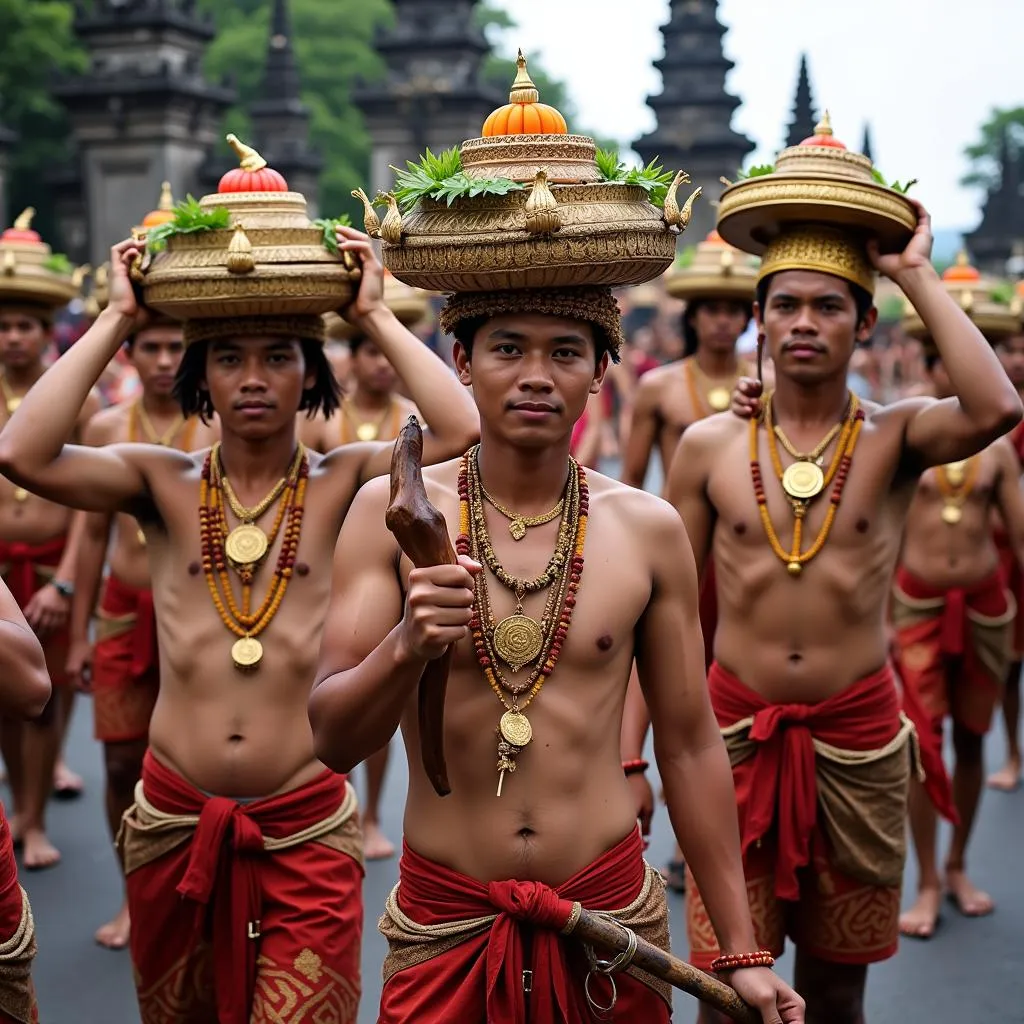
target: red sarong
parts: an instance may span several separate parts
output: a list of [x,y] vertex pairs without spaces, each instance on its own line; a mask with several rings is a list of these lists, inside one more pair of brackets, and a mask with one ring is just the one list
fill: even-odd
[[885,747],[901,729],[899,698],[889,665],[858,681],[828,700],[813,704],[771,704],[715,662],[708,676],[709,692],[720,727],[725,729],[744,719],[753,718],[749,739],[757,744],[756,754],[733,767],[739,814],[744,855],[777,824],[778,852],[775,892],[779,899],[799,900],[798,870],[810,864],[810,844],[818,818],[815,739],[846,751],[870,751]]
[[[642,841],[638,830],[556,889],[538,882],[504,881],[484,883],[428,860],[405,846],[400,865],[400,882],[395,891],[399,909],[419,927],[443,925],[496,915],[491,923],[462,939],[437,940],[437,953],[405,965],[388,929],[395,932],[395,922],[386,914],[380,928],[392,941],[392,953],[385,965],[385,981],[378,1024],[520,1024],[590,1024],[594,1020],[586,1001],[583,984],[589,968],[581,945],[559,933],[569,919],[574,901],[591,910],[627,908],[642,893],[647,873],[642,856]],[[618,995],[612,1020],[656,1024],[669,1021],[670,1007],[662,996],[632,975],[616,975]],[[594,999],[607,1004],[610,990],[604,978],[590,983]],[[665,926],[663,882],[651,898],[660,899],[660,925]]]
[[216,1019],[221,1024],[249,1024],[250,1020],[287,1023],[319,1019],[354,1024],[359,1007],[362,910],[358,827],[353,813],[332,827],[348,796],[345,778],[326,770],[310,783],[288,792],[242,804],[222,796],[207,796],[147,753],[136,803],[125,815],[119,842],[124,860],[132,921],[131,948],[143,1024],[185,1024]]
[[18,872],[9,824],[0,804],[0,1024],[37,1024],[38,1012],[30,972],[36,949],[34,929],[29,926],[27,898],[18,881]]
[[[54,574],[46,570],[54,569],[59,565],[66,546],[66,536],[61,535],[38,545],[32,545],[21,542],[0,542],[0,574],[19,606],[23,611],[35,593],[48,583]],[[67,685],[70,679],[66,671],[66,661],[69,642],[69,630],[67,625],[61,629],[50,634],[42,641],[49,675],[54,686]]]
[[990,727],[993,713],[1001,698],[1010,656],[1010,631],[1014,605],[1007,592],[1001,570],[969,588],[935,588],[900,567],[897,571],[893,596],[893,617],[897,647],[896,664],[904,685],[905,711],[918,725],[923,741],[927,734],[941,751],[943,721],[947,716],[976,735],[984,735]]
[[105,581],[98,611],[97,636],[94,653],[92,679],[95,737],[102,742],[134,741],[148,738],[149,725],[160,687],[155,615],[151,590],[130,587],[111,574]]

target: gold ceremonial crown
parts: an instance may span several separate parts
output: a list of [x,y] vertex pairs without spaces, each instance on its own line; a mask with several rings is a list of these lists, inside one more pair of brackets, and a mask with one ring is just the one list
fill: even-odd
[[758,260],[726,243],[717,231],[712,231],[692,252],[692,259],[686,266],[677,264],[666,274],[666,291],[673,297],[688,300],[700,298],[729,299],[745,302],[753,302],[758,274]]
[[[1014,311],[1012,303],[1004,304],[996,299],[997,283],[984,278],[976,268],[970,264],[967,254],[961,250],[953,264],[942,273],[942,280],[946,289],[990,343],[995,343],[1021,331],[1021,316]],[[928,329],[913,306],[908,300],[905,305],[905,315],[901,324],[905,333],[914,338],[925,341],[926,347],[933,348]]]

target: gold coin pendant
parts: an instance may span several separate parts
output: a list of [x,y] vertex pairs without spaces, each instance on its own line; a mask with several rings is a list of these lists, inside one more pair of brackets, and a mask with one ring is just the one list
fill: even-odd
[[379,433],[377,425],[370,423],[362,423],[357,427],[356,432],[357,438],[361,441],[367,442],[377,440]]
[[783,475],[782,482],[783,488],[790,497],[800,500],[809,500],[821,492],[824,486],[824,475],[819,467],[812,462],[798,461],[787,467]]
[[947,464],[943,467],[945,471],[949,483],[954,486],[959,486],[964,481],[966,460],[963,460]]
[[258,639],[251,637],[244,637],[239,639],[233,644],[231,652],[234,663],[239,669],[248,669],[257,666],[262,659],[263,655],[262,645]]
[[25,502],[29,496],[29,492],[25,488],[17,487],[14,491],[13,497],[15,501],[19,503]]
[[269,546],[268,538],[261,528],[253,524],[243,524],[233,529],[229,534],[225,543],[225,550],[228,557],[233,563],[240,565],[249,565],[257,563],[263,558],[267,551]]
[[147,543],[145,535],[142,529],[138,527],[136,536],[138,541],[140,545],[145,546]]
[[6,407],[9,414],[13,414],[20,406],[23,398],[16,396],[6,399]]
[[962,520],[962,511],[960,507],[952,504],[946,504],[941,511],[941,517],[944,523],[951,525],[956,525]]
[[499,728],[502,738],[511,745],[520,748],[527,746],[532,741],[532,727],[526,716],[520,711],[511,710],[505,712],[500,719]]
[[525,537],[527,530],[525,523],[522,519],[514,519],[510,522],[509,531],[512,537],[516,541],[520,541]]
[[493,640],[495,652],[514,672],[537,659],[543,651],[544,635],[540,623],[530,617],[520,613],[516,613],[500,621],[494,629]]
[[711,409],[717,412],[723,412],[730,408],[731,400],[731,393],[726,387],[715,387],[710,390],[707,395],[707,400]]

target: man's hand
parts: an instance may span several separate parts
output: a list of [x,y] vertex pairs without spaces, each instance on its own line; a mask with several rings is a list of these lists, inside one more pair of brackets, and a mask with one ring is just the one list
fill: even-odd
[[931,255],[933,241],[930,216],[922,204],[915,200],[910,200],[917,212],[918,222],[915,231],[902,253],[891,255],[881,255],[876,239],[869,241],[867,248],[872,264],[876,270],[898,283],[898,278],[902,273],[924,269],[932,270]]
[[348,322],[353,323],[375,311],[386,307],[383,298],[384,270],[376,255],[369,236],[351,227],[338,226],[336,230],[336,239],[340,251],[350,253],[361,264],[361,276],[355,299],[340,313]]
[[47,584],[34,594],[24,609],[25,619],[40,640],[67,624],[70,609],[70,598],[64,596],[51,584]]
[[761,396],[763,391],[763,386],[761,382],[753,378],[740,376],[732,393],[731,410],[734,414],[744,419],[760,417],[762,410]]
[[67,657],[65,671],[78,691],[84,693],[92,693],[93,646],[87,638],[76,638],[71,641]]
[[145,250],[145,242],[129,238],[112,247],[111,252],[109,284],[109,297],[107,310],[132,323],[133,333],[147,326],[151,319],[150,311],[139,301],[130,276],[131,268],[136,259],[141,259]]
[[652,788],[646,774],[641,772],[636,772],[626,776],[637,810],[637,817],[640,823],[642,835],[645,839],[649,836],[654,809],[654,800]]
[[744,968],[721,974],[722,981],[734,988],[741,998],[761,1014],[764,1024],[805,1024],[805,1004],[802,998],[769,968]]
[[440,657],[450,645],[458,642],[466,636],[471,618],[474,597],[473,576],[482,569],[480,564],[465,556],[459,556],[457,564],[411,570],[409,578],[409,586],[401,628],[403,648],[413,657],[427,661]]

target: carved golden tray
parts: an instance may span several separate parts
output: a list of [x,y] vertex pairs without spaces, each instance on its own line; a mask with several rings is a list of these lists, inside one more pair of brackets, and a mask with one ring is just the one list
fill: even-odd
[[671,228],[664,213],[650,204],[642,187],[613,183],[547,186],[544,172],[539,173],[531,190],[455,200],[450,207],[444,201],[424,200],[399,222],[394,207],[381,226],[384,264],[398,280],[418,288],[442,292],[463,292],[588,285],[626,286],[643,283],[662,274],[675,259],[678,217]]
[[342,257],[331,254],[324,246],[321,229],[310,224],[303,195],[292,192],[263,192],[255,193],[214,193],[199,201],[202,209],[227,208],[231,216],[232,230],[212,230],[170,236],[166,250],[144,260],[139,270],[146,306],[175,319],[212,318],[235,316],[321,314],[345,307],[353,298],[360,271]]
[[520,182],[532,182],[540,169],[545,170],[549,184],[595,183],[602,180],[595,159],[596,145],[593,139],[584,136],[564,135],[518,135],[486,137],[465,141],[460,148],[462,167],[467,176],[478,179],[505,178]]

